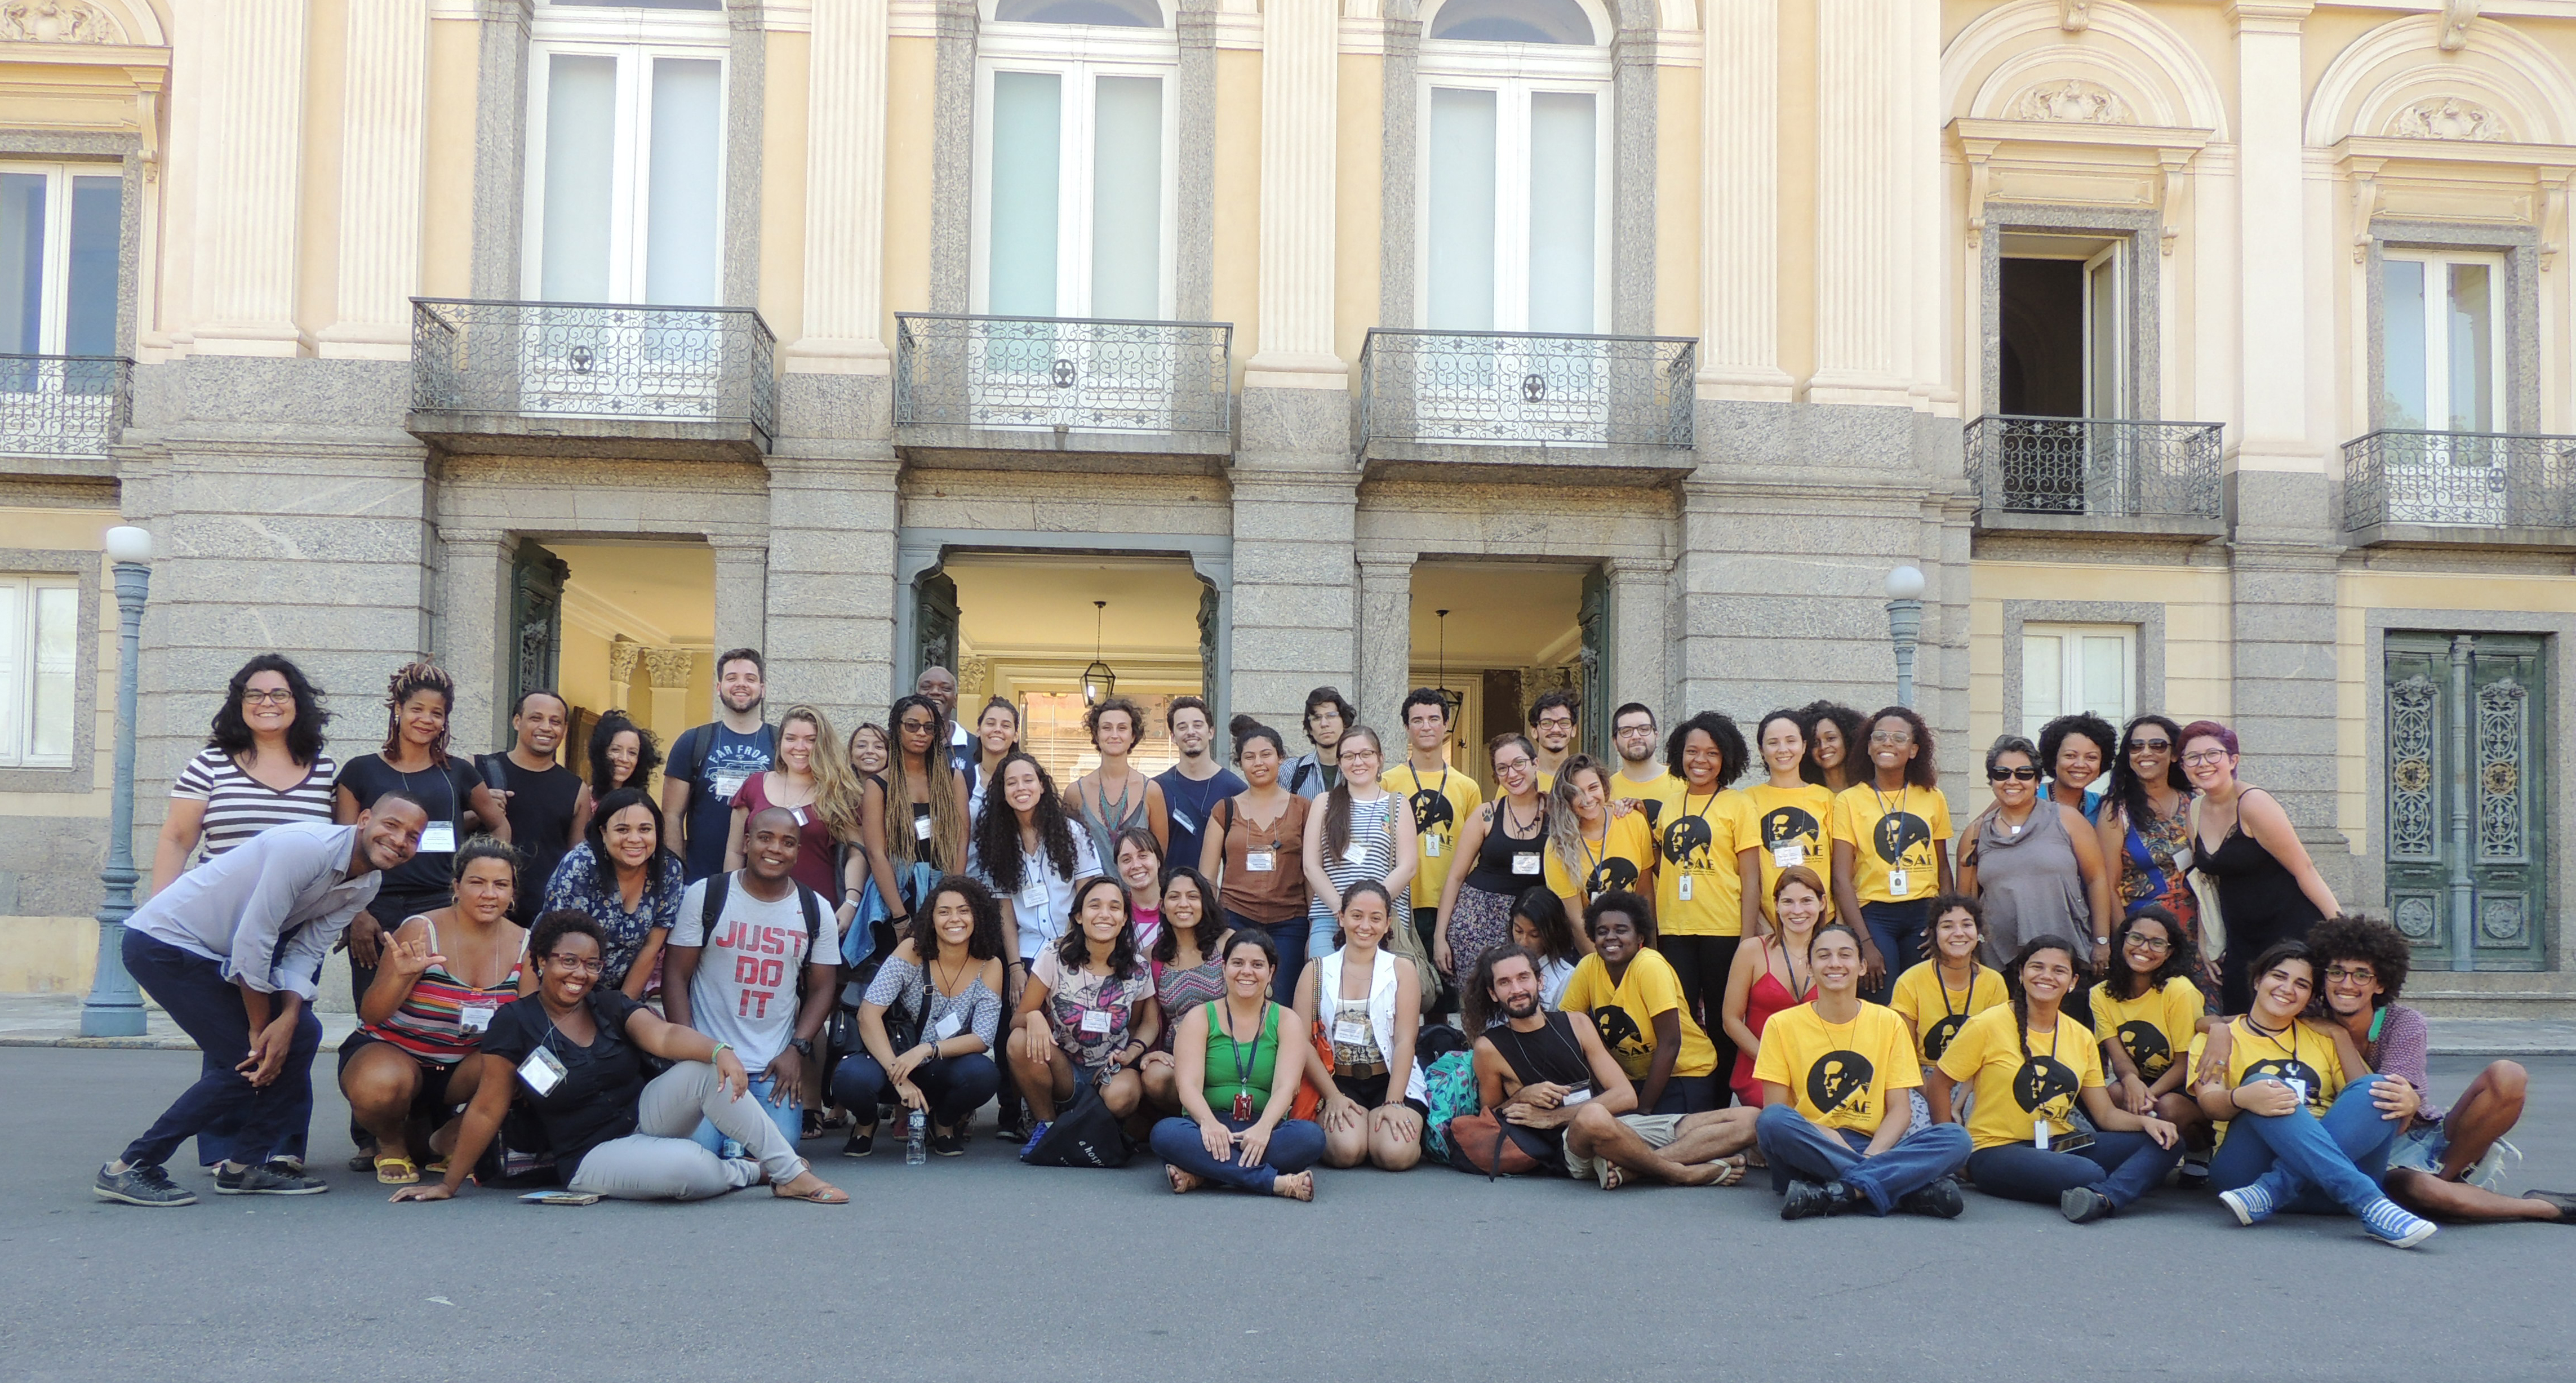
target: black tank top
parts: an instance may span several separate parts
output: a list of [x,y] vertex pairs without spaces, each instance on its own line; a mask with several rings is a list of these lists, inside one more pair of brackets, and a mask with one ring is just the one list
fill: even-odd
[[1486,1035],[1513,1069],[1521,1084],[1553,1083],[1584,1090],[1594,1089],[1594,1078],[1567,1013],[1553,1010],[1544,1014],[1545,1024],[1537,1033],[1523,1033],[1502,1022],[1488,1028]]
[[1508,798],[1494,802],[1494,819],[1480,846],[1465,885],[1509,898],[1516,898],[1523,889],[1543,883],[1544,875],[1516,875],[1511,867],[1516,853],[1542,854],[1547,831],[1544,799],[1530,836],[1518,837],[1508,834],[1512,811]]

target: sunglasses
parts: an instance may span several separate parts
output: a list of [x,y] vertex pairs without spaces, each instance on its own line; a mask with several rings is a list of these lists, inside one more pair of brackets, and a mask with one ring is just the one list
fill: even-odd
[[2036,781],[2040,776],[2039,771],[2030,765],[2016,768],[1997,767],[1989,770],[1989,779],[1994,782],[2015,781]]
[[2171,748],[2171,740],[2163,738],[2131,740],[2127,746],[2127,752],[2133,754],[2142,751],[2165,752]]

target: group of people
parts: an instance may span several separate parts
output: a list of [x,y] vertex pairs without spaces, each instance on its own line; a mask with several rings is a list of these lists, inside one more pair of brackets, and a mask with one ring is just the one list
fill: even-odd
[[165,1167],[191,1136],[220,1194],[323,1191],[305,1161],[321,963],[345,947],[362,1023],[338,1054],[362,1168],[402,1199],[443,1199],[476,1182],[545,1181],[578,1196],[691,1199],[756,1184],[818,1204],[844,1201],[797,1149],[845,1127],[844,1157],[870,1157],[888,1115],[920,1151],[958,1155],[979,1109],[1034,1156],[1069,1106],[1095,1106],[1154,1151],[1175,1193],[1214,1185],[1311,1200],[1316,1166],[1408,1169],[1428,1156],[1472,1169],[1725,1186],[1765,1168],[1786,1216],[1962,1212],[1962,1190],[2053,1203],[2078,1224],[2114,1216],[2168,1181],[2211,1186],[2246,1225],[2284,1211],[2348,1211],[2386,1243],[2419,1244],[2438,1220],[2576,1220],[2576,1197],[2497,1192],[2526,1080],[2511,1062],[2488,1066],[2446,1113],[2429,1103],[2424,1019],[2399,1004],[2409,948],[2387,924],[2344,915],[2275,799],[2237,778],[2238,744],[2222,724],[2067,715],[1984,755],[1991,805],[1956,828],[1926,723],[1904,706],[1866,716],[1824,701],[1738,723],[1703,711],[1666,730],[1641,703],[1611,713],[1612,763],[1577,751],[1578,702],[1552,691],[1488,746],[1494,798],[1450,754],[1452,702],[1424,688],[1402,702],[1400,759],[1335,688],[1308,696],[1299,755],[1274,728],[1237,716],[1228,768],[1206,703],[1182,696],[1165,713],[1178,764],[1150,777],[1132,762],[1145,712],[1113,695],[1085,715],[1098,766],[1061,787],[1020,742],[1017,708],[995,697],[962,727],[944,668],[846,739],[810,704],[768,719],[762,659],[741,648],[717,660],[718,717],[669,746],[614,712],[590,734],[586,775],[561,766],[571,708],[546,691],[519,698],[509,750],[470,761],[447,752],[453,684],[425,663],[392,677],[381,749],[334,765],[318,693],[288,659],[263,654],[236,674],[207,746],[177,776],[148,899],[127,924],[127,966],[205,1053],[200,1080],[95,1180],[101,1198],[151,1206],[192,1202]]

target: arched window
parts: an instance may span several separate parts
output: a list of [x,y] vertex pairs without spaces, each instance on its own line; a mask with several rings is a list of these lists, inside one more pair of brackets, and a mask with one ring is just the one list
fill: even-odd
[[1574,0],[1448,0],[1429,17],[1419,59],[1421,83],[1419,320],[1431,329],[1583,334],[1603,330],[1607,320],[1611,70],[1603,17]]

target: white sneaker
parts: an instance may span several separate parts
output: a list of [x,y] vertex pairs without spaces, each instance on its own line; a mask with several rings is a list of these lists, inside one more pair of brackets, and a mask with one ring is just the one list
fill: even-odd
[[2463,1175],[2463,1183],[2496,1192],[2510,1171],[2518,1170],[2524,1158],[2518,1147],[2500,1137],[2490,1148],[2489,1152]]

